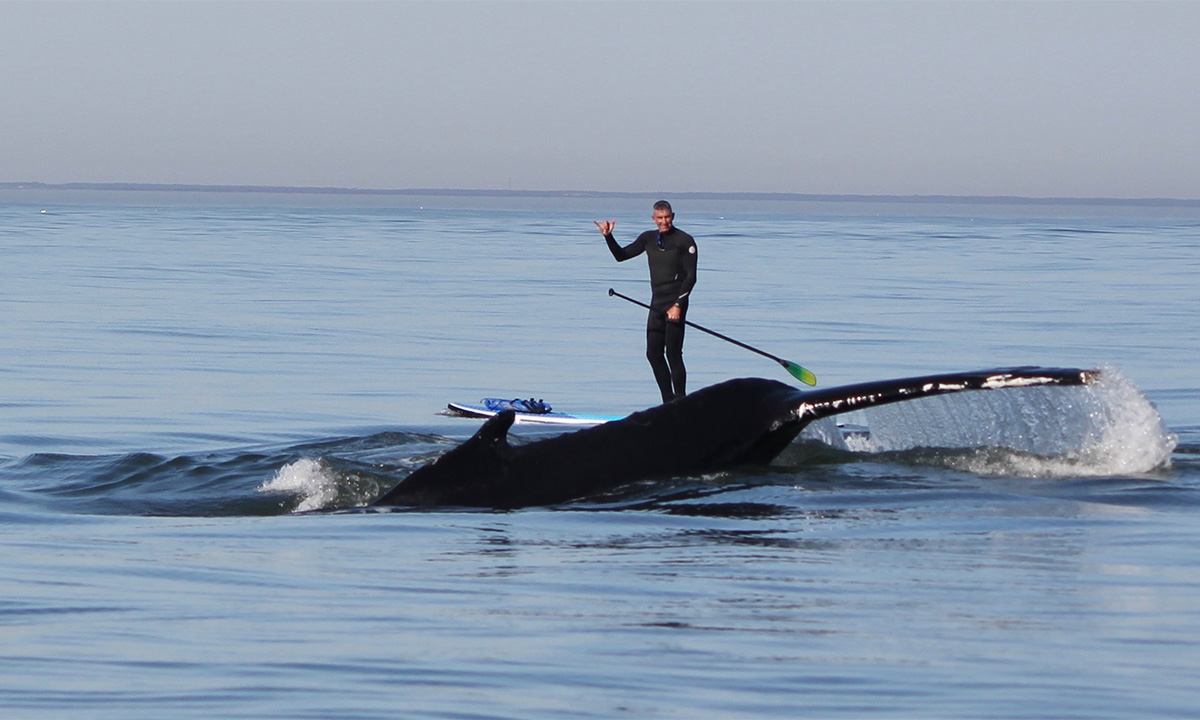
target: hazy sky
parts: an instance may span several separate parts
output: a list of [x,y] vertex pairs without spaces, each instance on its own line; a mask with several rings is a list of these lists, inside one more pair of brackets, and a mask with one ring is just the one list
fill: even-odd
[[410,188],[841,193],[1200,198],[1200,2],[917,2],[812,3],[670,2],[309,2],[0,2],[0,181],[173,183]]

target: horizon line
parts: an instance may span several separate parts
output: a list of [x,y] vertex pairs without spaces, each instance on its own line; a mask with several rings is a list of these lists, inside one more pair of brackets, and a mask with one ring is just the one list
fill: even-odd
[[157,183],[103,183],[85,182],[63,183],[25,182],[0,182],[1,190],[78,190],[144,192],[192,192],[333,195],[487,197],[596,198],[628,199],[633,198],[733,199],[739,200],[830,202],[907,202],[1005,204],[1085,204],[1167,206],[1200,206],[1200,199],[1149,197],[1140,198],[995,195],[817,193],[688,191],[671,193],[638,191],[471,189],[443,188],[408,188],[398,189],[309,186]]

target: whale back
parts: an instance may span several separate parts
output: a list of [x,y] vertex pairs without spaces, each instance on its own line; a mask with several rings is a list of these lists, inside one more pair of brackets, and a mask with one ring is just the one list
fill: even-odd
[[514,416],[508,411],[489,419],[472,438],[416,471],[374,504],[379,505],[451,505],[507,508],[561,503],[641,480],[708,473],[750,463],[769,463],[804,427],[794,411],[802,392],[783,383],[759,378],[742,378],[707,387],[683,398],[633,414],[620,420],[515,447],[510,445],[506,437]]

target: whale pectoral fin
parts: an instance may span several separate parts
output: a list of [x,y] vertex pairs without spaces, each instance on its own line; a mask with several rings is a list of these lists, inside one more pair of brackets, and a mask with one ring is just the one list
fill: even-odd
[[951,373],[900,379],[877,381],[804,392],[802,400],[796,408],[796,413],[800,420],[806,423],[819,418],[866,408],[919,398],[967,391],[1055,385],[1064,386],[1086,385],[1095,381],[1101,371],[1069,368],[1016,367],[967,372]]

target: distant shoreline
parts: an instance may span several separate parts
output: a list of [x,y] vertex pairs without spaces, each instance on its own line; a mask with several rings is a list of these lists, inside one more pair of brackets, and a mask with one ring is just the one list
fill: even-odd
[[152,192],[207,193],[235,193],[366,196],[422,196],[511,198],[572,198],[627,199],[667,197],[682,200],[736,200],[798,202],[989,204],[1131,206],[1166,207],[1200,207],[1200,199],[1154,198],[1098,198],[994,196],[824,194],[749,192],[658,192],[495,190],[435,188],[389,189],[236,185],[208,185],[129,183],[78,183],[0,182],[0,190]]

